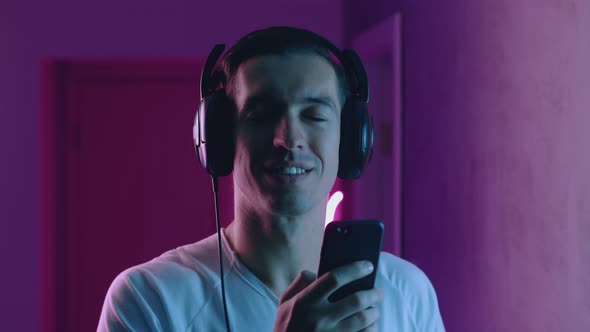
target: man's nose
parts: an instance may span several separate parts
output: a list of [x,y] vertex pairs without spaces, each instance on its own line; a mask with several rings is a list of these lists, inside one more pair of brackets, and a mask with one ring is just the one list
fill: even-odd
[[304,133],[300,123],[293,116],[287,115],[283,115],[277,124],[274,135],[273,143],[275,147],[282,147],[288,150],[294,150],[303,148],[304,144]]

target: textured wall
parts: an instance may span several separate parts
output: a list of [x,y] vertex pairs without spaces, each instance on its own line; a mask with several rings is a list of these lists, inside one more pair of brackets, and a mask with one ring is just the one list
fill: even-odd
[[342,40],[342,9],[340,0],[316,1],[312,0],[292,1],[257,0],[253,1],[128,1],[109,0],[96,2],[67,0],[51,1],[33,1],[1,0],[0,5],[0,258],[3,267],[0,276],[0,319],[3,331],[38,331],[39,252],[39,94],[40,58],[47,56],[70,57],[183,57],[206,56],[214,43],[223,42],[230,43],[240,36],[254,29],[270,25],[293,25],[314,30],[337,42]]
[[442,312],[449,331],[590,331],[590,155],[590,2],[583,0],[560,1],[507,0],[399,1],[372,0],[361,5],[351,0],[345,2],[347,34],[352,35],[396,10],[401,10],[404,22],[405,128],[405,212],[407,257],[427,271],[438,292]]

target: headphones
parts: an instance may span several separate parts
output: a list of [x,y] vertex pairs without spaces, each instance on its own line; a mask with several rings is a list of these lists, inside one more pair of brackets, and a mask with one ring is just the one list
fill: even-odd
[[[349,91],[346,101],[341,111],[341,122],[338,177],[342,179],[354,179],[359,178],[372,155],[374,130],[372,118],[367,109],[369,98],[368,82],[366,72],[359,57],[355,51],[351,49],[340,50],[328,40],[310,31],[288,27],[273,27],[251,33],[240,40],[228,53],[229,54],[238,46],[250,41],[271,36],[295,36],[292,38],[303,38],[328,50],[340,63],[345,75]],[[225,77],[221,79],[217,76],[221,71],[214,72],[214,68],[226,46],[222,44],[216,44],[205,62],[201,77],[200,95],[201,99],[200,104],[196,114],[193,126],[193,136],[198,159],[209,174],[213,177],[229,175],[233,169],[236,141],[237,110],[234,101],[225,93],[225,86],[218,88],[219,84],[227,81]]]

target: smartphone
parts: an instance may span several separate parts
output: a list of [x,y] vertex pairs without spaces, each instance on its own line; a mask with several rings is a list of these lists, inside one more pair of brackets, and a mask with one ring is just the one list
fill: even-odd
[[349,264],[356,261],[366,260],[372,262],[374,267],[373,272],[369,275],[343,286],[329,296],[328,301],[335,302],[349,295],[361,290],[373,289],[381,250],[383,231],[383,222],[376,220],[350,220],[348,221],[334,221],[328,224],[325,228],[318,273],[318,277],[328,272],[337,267]]

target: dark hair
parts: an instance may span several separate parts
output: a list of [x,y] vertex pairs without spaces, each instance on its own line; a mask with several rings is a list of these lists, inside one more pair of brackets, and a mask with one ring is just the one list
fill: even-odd
[[342,106],[348,96],[349,91],[347,79],[341,64],[335,61],[335,57],[341,56],[333,53],[340,51],[329,44],[324,38],[310,31],[297,28],[282,26],[278,26],[257,30],[243,37],[231,48],[226,53],[220,61],[219,66],[214,74],[214,78],[224,85],[227,95],[233,96],[233,85],[236,74],[240,65],[246,61],[256,56],[267,55],[311,54],[318,55],[327,60],[332,66],[338,79],[339,91]]

